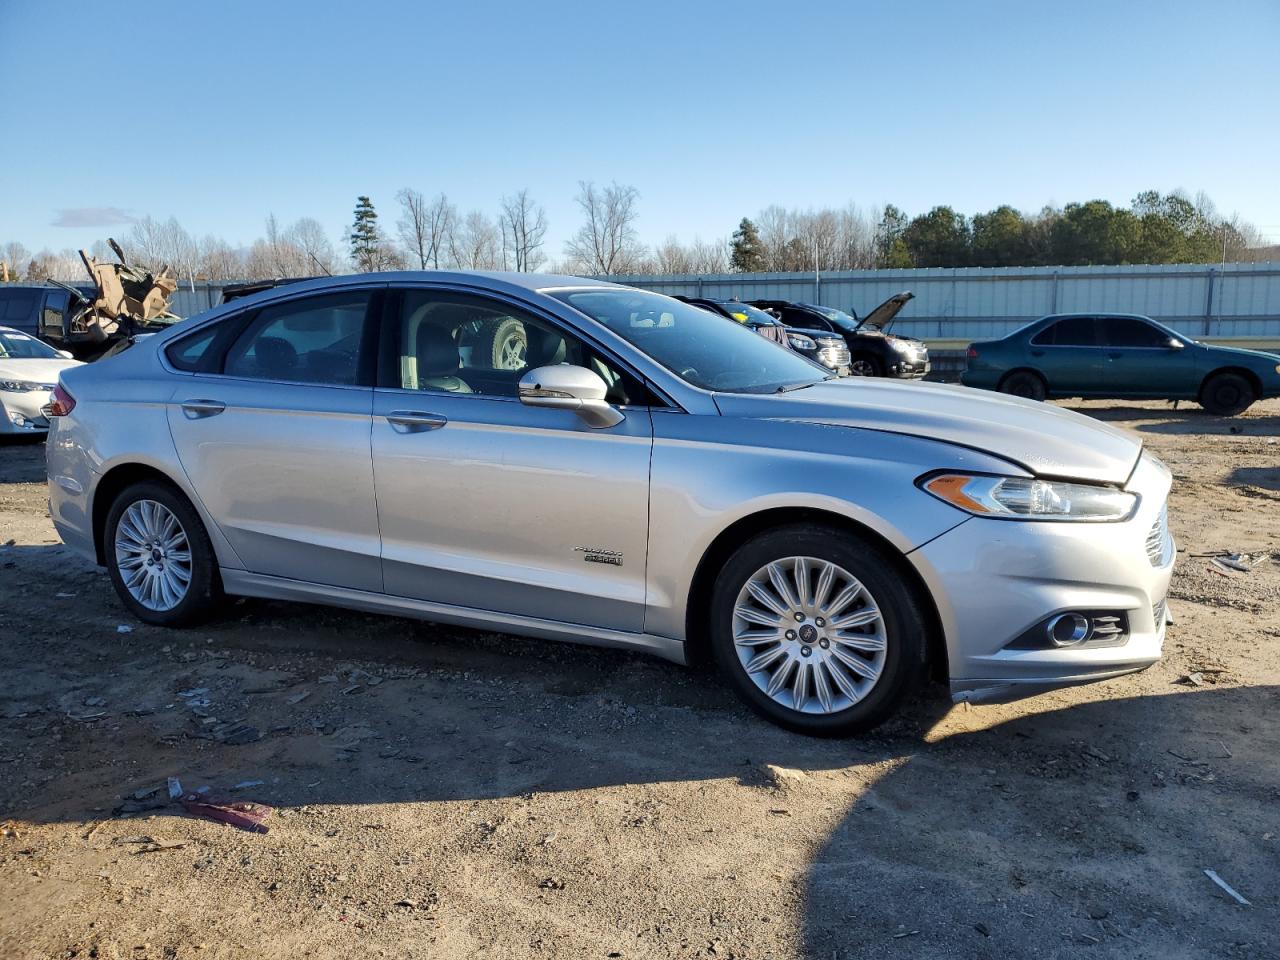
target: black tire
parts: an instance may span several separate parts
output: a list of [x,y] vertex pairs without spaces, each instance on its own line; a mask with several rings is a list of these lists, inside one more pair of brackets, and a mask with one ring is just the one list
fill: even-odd
[[852,355],[850,362],[850,376],[879,377],[884,376],[883,366],[878,358],[870,354],[860,353]]
[[1204,385],[1201,392],[1200,403],[1209,413],[1220,416],[1234,416],[1243,412],[1257,400],[1254,388],[1248,379],[1238,373],[1222,372],[1211,375]]
[[[223,593],[216,557],[206,530],[198,514],[184,495],[171,484],[156,480],[147,480],[130,485],[118,495],[109,510],[104,527],[103,555],[111,580],[122,601],[134,616],[147,623],[169,627],[190,626],[206,620],[222,599]],[[135,598],[126,586],[117,562],[115,544],[120,521],[130,506],[145,499],[163,505],[176,518],[186,536],[191,559],[191,576],[183,599],[169,610],[151,610]]]
[[[847,736],[873,729],[897,711],[923,675],[927,645],[926,628],[919,601],[899,570],[898,562],[876,543],[850,532],[816,525],[794,525],[763,532],[740,547],[723,566],[713,586],[710,616],[711,648],[718,667],[738,695],[758,714],[781,726],[806,735],[829,737]],[[805,713],[774,700],[755,683],[738,656],[733,634],[734,609],[745,583],[770,562],[789,557],[811,557],[838,565],[862,583],[878,606],[884,624],[885,658],[877,680],[865,695],[851,705],[831,713]]]
[[[522,321],[509,317],[500,320],[483,322],[472,345],[473,354],[485,361],[489,362],[494,370],[511,370],[524,369],[527,352],[527,335]],[[514,346],[519,356],[519,365],[513,365],[513,355],[509,348]]]
[[1031,371],[1015,371],[1003,379],[998,388],[1000,392],[1007,394],[1037,401],[1044,401],[1047,395],[1047,386],[1043,378],[1038,374]]

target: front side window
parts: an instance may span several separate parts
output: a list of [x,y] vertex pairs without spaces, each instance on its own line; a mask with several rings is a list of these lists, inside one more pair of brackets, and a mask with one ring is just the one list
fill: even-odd
[[1033,338],[1032,343],[1038,345],[1071,346],[1097,346],[1096,323],[1093,317],[1069,317],[1052,324]]
[[0,297],[0,323],[25,321],[30,315],[34,309],[39,291],[33,290],[29,291],[5,291],[4,297]]
[[366,291],[353,291],[307,298],[263,307],[228,350],[222,372],[235,377],[327,385],[357,385],[359,378],[359,360],[370,294]]
[[403,292],[395,341],[398,345],[391,385],[410,390],[438,391],[494,397],[517,398],[519,381],[530,368],[566,363],[593,369],[606,383],[608,402],[621,405],[653,405],[655,401],[641,382],[577,338],[543,320],[504,303],[477,296],[443,291],[410,289]]
[[1108,344],[1114,347],[1166,348],[1171,335],[1143,321],[1133,318],[1108,318],[1102,322]]
[[681,302],[646,291],[607,288],[555,291],[550,294],[611,330],[672,373],[696,387],[718,391],[764,393],[806,386],[829,378],[821,368],[738,323]]
[[17,332],[0,332],[0,359],[56,359],[60,357],[56,350],[41,341]]

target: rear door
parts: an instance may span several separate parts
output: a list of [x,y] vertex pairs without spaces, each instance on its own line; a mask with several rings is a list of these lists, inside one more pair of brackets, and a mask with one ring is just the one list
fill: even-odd
[[1091,316],[1062,317],[1033,336],[1029,343],[1029,364],[1044,376],[1051,393],[1068,396],[1096,394],[1107,389],[1103,369],[1103,357],[1098,335],[1096,318]]
[[[195,373],[177,388],[169,403],[168,418],[180,460],[197,494],[250,572],[369,591],[382,590],[380,547],[370,447],[375,331],[370,316],[382,299],[375,287],[292,298],[223,322],[240,325],[226,334],[229,344],[210,357],[200,356]],[[170,348],[169,361],[182,364],[182,340]]]
[[1196,397],[1199,381],[1193,351],[1170,347],[1170,337],[1168,333],[1142,319],[1134,317],[1105,317],[1100,319],[1100,330],[1105,346],[1103,363],[1107,382],[1112,385],[1117,396]]

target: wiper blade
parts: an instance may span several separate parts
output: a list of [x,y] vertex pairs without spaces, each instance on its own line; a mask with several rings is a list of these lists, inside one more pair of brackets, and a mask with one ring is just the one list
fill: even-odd
[[825,377],[818,381],[807,381],[794,384],[785,384],[778,387],[774,392],[779,394],[801,389],[812,386],[816,383],[825,382],[835,378],[834,374]]

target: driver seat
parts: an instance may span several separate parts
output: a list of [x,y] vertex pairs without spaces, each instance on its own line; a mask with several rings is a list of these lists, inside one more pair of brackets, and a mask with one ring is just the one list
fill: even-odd
[[473,394],[472,388],[456,374],[461,366],[459,349],[450,332],[442,327],[424,324],[419,327],[416,339],[418,389]]

